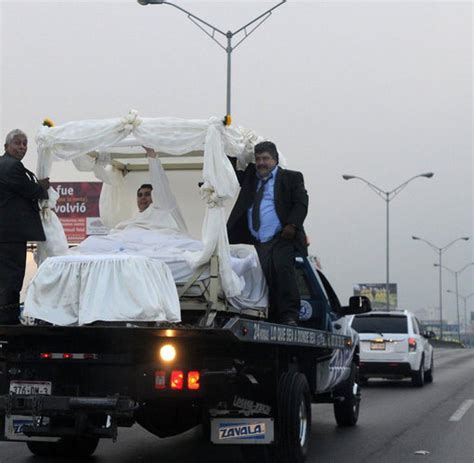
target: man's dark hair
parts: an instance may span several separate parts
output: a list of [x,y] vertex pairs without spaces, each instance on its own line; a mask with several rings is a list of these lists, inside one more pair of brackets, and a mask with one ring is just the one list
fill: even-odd
[[137,196],[139,192],[141,189],[148,189],[153,190],[153,186],[150,184],[143,184],[138,188],[137,192]]
[[266,152],[268,152],[272,157],[278,164],[278,152],[276,146],[273,142],[269,141],[266,141],[256,144],[254,150],[255,155],[260,154]]

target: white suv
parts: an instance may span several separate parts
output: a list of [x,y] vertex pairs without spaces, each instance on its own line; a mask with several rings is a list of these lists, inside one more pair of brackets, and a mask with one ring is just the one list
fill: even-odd
[[361,384],[366,382],[368,378],[376,378],[399,379],[410,377],[414,386],[421,387],[426,383],[432,382],[434,365],[433,358],[433,348],[427,340],[435,335],[431,332],[422,332],[418,321],[412,313],[406,310],[378,311],[353,316],[351,325],[360,335],[360,366],[359,371]]

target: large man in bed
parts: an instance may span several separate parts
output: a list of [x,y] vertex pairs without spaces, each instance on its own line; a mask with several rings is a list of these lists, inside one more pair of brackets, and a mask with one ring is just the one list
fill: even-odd
[[229,218],[227,225],[230,244],[241,243],[254,244],[269,288],[270,304],[270,320],[297,327],[299,317],[300,299],[294,263],[296,254],[307,255],[306,235],[303,226],[308,207],[308,196],[305,188],[303,176],[300,172],[283,169],[278,166],[278,152],[274,143],[267,141],[255,145],[255,164],[251,163],[244,171],[235,171],[242,189]]

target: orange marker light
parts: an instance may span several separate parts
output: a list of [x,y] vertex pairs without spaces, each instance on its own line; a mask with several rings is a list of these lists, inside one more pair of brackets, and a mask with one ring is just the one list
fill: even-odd
[[181,390],[183,389],[184,377],[183,371],[173,370],[171,374],[171,379],[170,383],[171,389],[177,390]]
[[199,379],[200,381],[200,372],[198,371],[192,371],[188,372],[188,389],[191,390],[199,390],[200,388]]

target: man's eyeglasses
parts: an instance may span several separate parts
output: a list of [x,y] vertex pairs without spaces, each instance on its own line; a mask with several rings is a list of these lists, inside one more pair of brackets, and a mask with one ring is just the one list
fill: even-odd
[[151,195],[151,191],[147,191],[145,192],[141,192],[137,193],[137,197],[139,198],[144,197],[150,197]]

